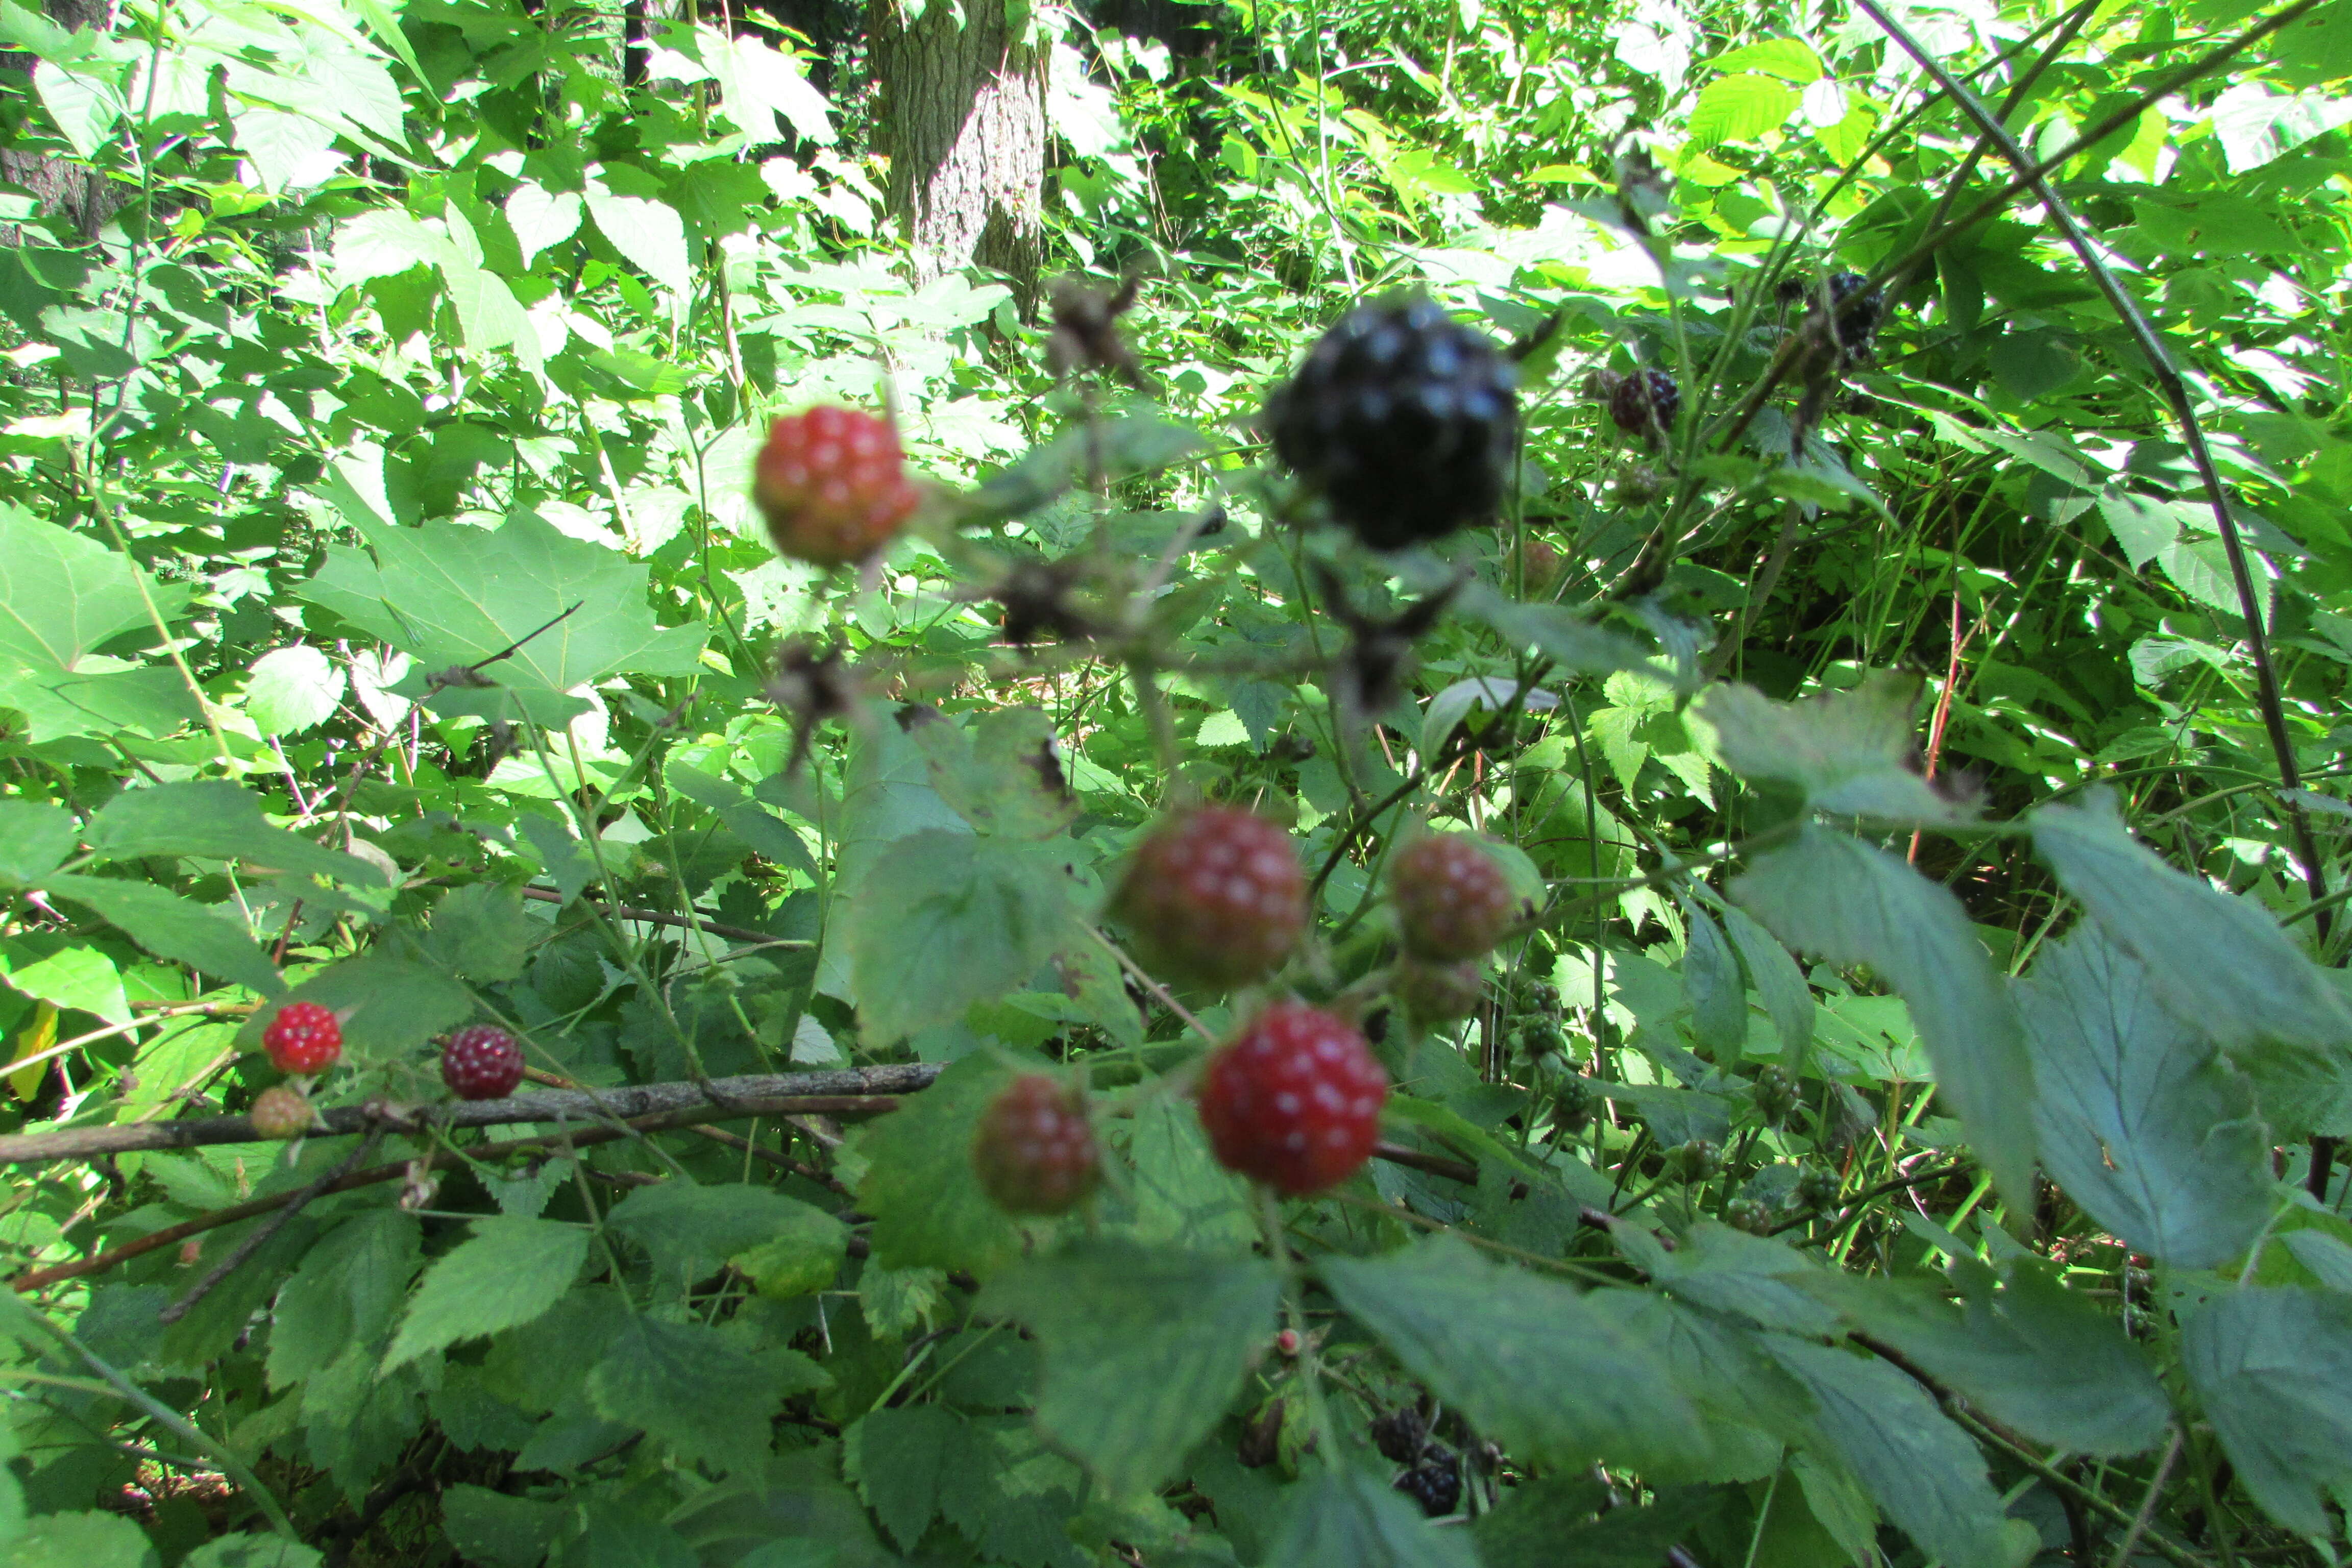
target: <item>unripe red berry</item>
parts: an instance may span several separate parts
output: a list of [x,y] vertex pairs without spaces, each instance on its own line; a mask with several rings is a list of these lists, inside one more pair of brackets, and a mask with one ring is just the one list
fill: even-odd
[[1280,826],[1247,810],[1204,806],[1182,813],[1157,826],[1139,844],[1113,905],[1117,916],[1132,927],[1147,962],[1178,978],[1230,989],[1273,973],[1289,956],[1307,921],[1306,881],[1292,838]]
[[289,1087],[279,1085],[265,1089],[257,1096],[248,1114],[255,1132],[263,1138],[287,1140],[297,1137],[312,1128],[314,1118],[310,1104],[303,1096]]
[[1297,1002],[1280,1002],[1262,1010],[1234,1038],[1213,1053],[1206,1063],[1200,1097],[1200,1117],[1219,1163],[1290,1196],[1318,1191],[1345,1180],[1368,1160],[1377,1142],[1380,1116],[1388,1091],[1387,1076],[1354,1027],[1332,1015]]
[[1301,1350],[1301,1338],[1297,1330],[1285,1328],[1276,1334],[1275,1344],[1276,1352],[1286,1359],[1296,1357]]
[[341,1024],[333,1011],[317,1003],[296,1000],[282,1006],[263,1031],[263,1045],[273,1064],[282,1072],[309,1075],[324,1071],[340,1058],[341,1047]]
[[1549,543],[1538,538],[1528,537],[1520,543],[1518,560],[1523,593],[1530,598],[1548,597],[1559,583],[1565,572],[1566,562],[1559,551]]
[[847,407],[822,406],[795,416],[775,418],[755,464],[753,495],[777,551],[789,557],[828,567],[861,560],[888,542],[918,507],[919,492],[904,474],[903,457],[896,429],[886,420]]
[[1499,863],[1468,835],[1428,835],[1413,840],[1397,853],[1390,873],[1390,889],[1404,945],[1414,955],[1441,963],[1476,958],[1490,950],[1511,925],[1518,901]]
[[446,1039],[440,1070],[446,1085],[462,1100],[501,1100],[512,1092],[523,1077],[524,1058],[520,1046],[507,1030],[485,1024],[459,1029]]
[[1093,1192],[1100,1173],[1096,1142],[1079,1096],[1050,1077],[1033,1073],[1017,1079],[993,1100],[979,1120],[972,1148],[972,1162],[984,1191],[1001,1207],[1013,1214],[1055,1215],[1066,1212]]

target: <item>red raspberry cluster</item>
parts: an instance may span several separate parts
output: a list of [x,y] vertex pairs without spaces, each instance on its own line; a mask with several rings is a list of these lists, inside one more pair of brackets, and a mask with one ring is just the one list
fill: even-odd
[[524,1058],[521,1047],[510,1033],[494,1026],[482,1025],[458,1029],[446,1039],[440,1069],[446,1085],[462,1100],[502,1100],[513,1091],[523,1077]]
[[1390,888],[1405,948],[1415,957],[1439,963],[1454,963],[1477,958],[1492,949],[1512,923],[1518,901],[1499,864],[1469,835],[1428,835],[1413,840],[1397,853],[1391,870]]
[[1209,1057],[1198,1103],[1201,1120],[1219,1163],[1290,1196],[1316,1192],[1336,1184],[1358,1170],[1371,1155],[1388,1089],[1387,1076],[1356,1029],[1333,1015],[1297,1002],[1280,1002],[1262,1010],[1237,1036]]
[[342,1042],[340,1018],[333,1011],[315,1002],[295,1001],[282,1005],[263,1031],[262,1043],[273,1065],[284,1073],[308,1075],[320,1073],[339,1060]]
[[828,567],[861,560],[887,543],[916,509],[919,496],[905,474],[898,432],[887,420],[841,406],[820,406],[799,416],[776,418],[755,464],[753,494],[777,551],[789,557]]
[[1153,829],[1138,847],[1114,903],[1115,913],[1133,929],[1147,961],[1179,979],[1228,988],[1262,979],[1286,961],[1307,922],[1306,879],[1291,838],[1282,827],[1247,810],[1204,806],[1178,815]]
[[986,1194],[1001,1207],[1013,1214],[1055,1215],[1066,1212],[1093,1192],[1098,1179],[1100,1161],[1082,1099],[1074,1091],[1044,1074],[1029,1074],[1017,1079],[993,1100],[979,1121],[972,1151],[973,1164]]

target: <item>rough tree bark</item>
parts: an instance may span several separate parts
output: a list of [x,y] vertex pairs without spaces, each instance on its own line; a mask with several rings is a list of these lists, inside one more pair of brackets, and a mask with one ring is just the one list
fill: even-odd
[[1042,254],[1042,204],[1045,144],[1045,56],[1014,36],[1003,0],[964,0],[961,26],[949,0],[929,0],[919,18],[908,20],[906,0],[871,0],[868,21],[870,59],[883,98],[878,144],[890,160],[889,202],[912,240],[914,277],[918,286],[974,262],[1007,272],[1027,298],[1033,293]]
[[[0,150],[0,184],[17,187],[37,196],[47,213],[65,216],[85,238],[92,237],[124,203],[110,183],[79,161],[48,157],[14,150]],[[102,29],[113,25],[112,0],[46,0],[41,8],[49,20],[72,30]],[[38,61],[29,53],[0,52],[0,69],[32,73]],[[0,246],[21,243],[21,231],[16,225],[0,225]]]

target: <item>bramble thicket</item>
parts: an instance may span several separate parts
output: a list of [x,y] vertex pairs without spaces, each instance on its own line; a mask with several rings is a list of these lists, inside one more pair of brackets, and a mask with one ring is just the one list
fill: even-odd
[[2352,0],[1923,1],[1134,0],[0,0],[0,1559],[12,1568],[2234,1568],[2352,1561]]

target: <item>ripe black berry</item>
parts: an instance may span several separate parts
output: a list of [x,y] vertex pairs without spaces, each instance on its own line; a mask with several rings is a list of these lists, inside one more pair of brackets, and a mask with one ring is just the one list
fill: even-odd
[[1514,368],[1483,335],[1456,322],[1424,297],[1408,297],[1359,308],[1328,331],[1309,353],[1294,379],[1269,397],[1267,414],[1276,454],[1307,483],[1325,496],[1335,517],[1373,548],[1391,549],[1434,538],[1494,514],[1511,468],[1517,428]]
[[1612,420],[1628,435],[1642,436],[1662,434],[1672,427],[1678,412],[1680,395],[1676,381],[1663,370],[1640,370],[1619,379],[1608,395]]
[[1864,289],[1868,280],[1863,274],[1843,271],[1828,279],[1828,290],[1838,341],[1851,353],[1864,348],[1881,321],[1885,300],[1883,289]]
[[1412,1498],[1430,1518],[1441,1517],[1454,1512],[1460,1503],[1461,1483],[1458,1469],[1453,1462],[1433,1459],[1408,1471],[1394,1483],[1395,1489]]
[[1412,1465],[1417,1460],[1427,1441],[1426,1426],[1419,1411],[1410,1406],[1403,1406],[1388,1412],[1374,1419],[1370,1426],[1370,1434],[1376,1447],[1383,1456],[1401,1465]]

